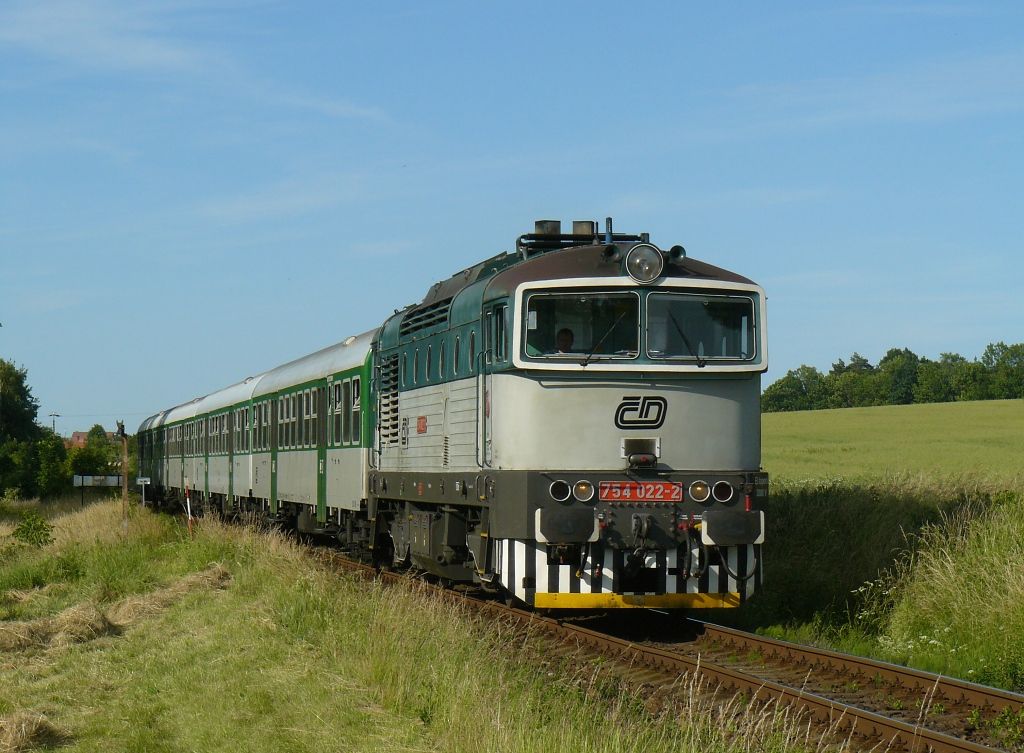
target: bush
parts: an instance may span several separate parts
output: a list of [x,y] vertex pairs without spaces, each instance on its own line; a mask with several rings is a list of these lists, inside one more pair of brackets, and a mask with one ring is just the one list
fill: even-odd
[[21,520],[11,535],[16,539],[31,546],[41,547],[53,542],[53,526],[34,510],[24,510],[21,516]]

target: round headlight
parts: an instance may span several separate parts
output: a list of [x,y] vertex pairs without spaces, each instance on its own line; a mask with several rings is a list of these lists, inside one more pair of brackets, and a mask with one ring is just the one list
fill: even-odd
[[594,487],[591,482],[584,480],[580,480],[575,483],[573,487],[573,494],[576,499],[582,502],[588,502],[594,495]]
[[572,492],[568,483],[562,480],[556,480],[549,486],[549,492],[552,498],[557,501],[562,502],[566,501]]
[[699,480],[691,483],[689,487],[690,498],[699,503],[703,503],[709,498],[711,490],[708,484],[705,481]]
[[734,494],[734,488],[729,482],[722,480],[715,482],[712,488],[712,492],[715,500],[722,503],[725,503],[731,500]]
[[657,279],[662,273],[664,266],[664,258],[658,248],[650,244],[637,244],[631,248],[626,257],[626,271],[636,281],[642,283],[650,283]]

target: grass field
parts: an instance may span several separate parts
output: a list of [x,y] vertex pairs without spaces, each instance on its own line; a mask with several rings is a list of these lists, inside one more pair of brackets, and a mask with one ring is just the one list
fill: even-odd
[[[192,539],[177,520],[134,507],[127,535],[122,533],[119,502],[62,511],[59,506],[35,507],[51,516],[54,540],[40,547],[17,542],[8,533],[0,538],[0,752],[5,753],[54,748],[70,751],[389,751],[503,751],[529,753],[704,751],[780,753],[821,750],[805,727],[789,723],[786,709],[748,709],[738,703],[716,705],[702,689],[682,684],[679,703],[652,709],[647,696],[619,681],[610,669],[581,655],[558,658],[541,643],[503,625],[468,616],[453,606],[410,589],[380,587],[327,571],[291,540],[279,534],[203,521]],[[27,505],[0,510],[0,517],[16,519]]]
[[762,421],[762,466],[776,478],[794,480],[832,478],[859,479],[914,475],[943,479],[962,478],[1006,485],[1019,484],[1024,477],[1024,400],[989,401],[858,408],[764,414]]
[[[1018,637],[1024,627],[1024,455],[1024,400],[880,407],[768,414],[763,417],[763,464],[772,476],[772,491],[767,511],[766,587],[744,611],[730,618],[745,626],[802,642],[812,642],[1024,691],[1024,649]],[[1006,723],[1007,740],[1024,740],[1024,716]]]

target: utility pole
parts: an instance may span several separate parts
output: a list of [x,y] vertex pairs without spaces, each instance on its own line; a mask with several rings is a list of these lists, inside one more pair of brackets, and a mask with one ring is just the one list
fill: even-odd
[[121,478],[122,484],[122,527],[125,533],[127,533],[128,527],[128,443],[123,421],[117,421],[117,436],[121,437],[122,451]]
[[51,427],[54,434],[56,435],[55,426],[55,417],[61,417],[61,414],[55,412],[51,412],[48,416],[52,418],[52,423]]

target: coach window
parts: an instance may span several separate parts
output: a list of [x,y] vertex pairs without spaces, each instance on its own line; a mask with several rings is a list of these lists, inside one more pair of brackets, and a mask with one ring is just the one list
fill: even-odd
[[342,434],[343,407],[342,396],[342,383],[334,383],[335,404],[334,421],[334,440],[336,444],[341,444],[343,435]]
[[341,406],[338,407],[343,416],[343,425],[342,442],[347,445],[351,440],[351,416],[350,412],[351,398],[351,381],[345,380],[343,387],[343,398]]
[[303,393],[304,414],[303,412],[303,440],[301,444],[308,447],[311,443],[312,433],[312,421],[311,417],[312,413],[311,397],[309,389]]
[[360,442],[360,412],[361,408],[360,403],[360,379],[357,377],[352,380],[352,409],[351,413],[352,435],[352,441],[357,444]]
[[319,422],[318,399],[318,390],[314,388],[311,392],[312,431],[311,436],[311,442],[312,446],[317,446],[319,443],[319,433],[318,428]]
[[300,394],[291,395],[291,409],[290,413],[291,417],[291,433],[290,444],[293,449],[299,446],[301,442],[301,434],[300,415],[302,406]]
[[418,383],[419,361],[419,352],[418,348],[414,351],[414,355],[412,371],[412,384],[415,385]]
[[458,375],[459,371],[460,345],[460,336],[456,335],[453,351],[453,375]]
[[290,410],[291,400],[287,397],[283,397],[282,412],[279,421],[283,428],[281,447],[287,449],[289,445],[290,421]]
[[439,379],[444,379],[446,372],[446,364],[445,360],[446,354],[446,340],[443,338],[439,346],[438,369],[438,375]]
[[476,347],[475,330],[471,330],[470,334],[469,349],[469,373],[473,373],[475,369]]
[[282,446],[286,449],[290,447],[291,441],[292,426],[291,419],[293,407],[293,399],[287,395],[284,399],[284,437]]
[[401,382],[403,387],[408,385],[408,356],[407,352],[402,354],[401,371]]
[[432,364],[432,346],[428,344],[426,352],[425,375],[425,382],[430,383]]

